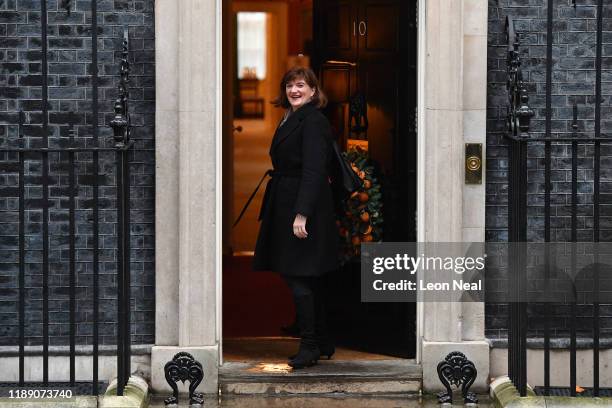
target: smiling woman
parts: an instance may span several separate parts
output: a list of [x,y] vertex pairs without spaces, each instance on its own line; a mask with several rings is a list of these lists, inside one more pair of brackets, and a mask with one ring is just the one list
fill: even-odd
[[254,255],[254,269],[280,273],[292,291],[299,325],[301,341],[298,353],[288,362],[293,368],[301,368],[316,364],[321,353],[330,357],[334,352],[324,321],[325,315],[321,293],[320,277],[338,267],[338,233],[335,221],[332,191],[328,181],[330,173],[332,132],[327,118],[318,110],[326,105],[326,97],[321,91],[315,74],[309,68],[295,67],[285,74],[280,85],[280,96],[272,103],[287,110],[274,135],[270,150],[273,170],[268,172],[273,177],[267,184],[259,217],[261,224]]

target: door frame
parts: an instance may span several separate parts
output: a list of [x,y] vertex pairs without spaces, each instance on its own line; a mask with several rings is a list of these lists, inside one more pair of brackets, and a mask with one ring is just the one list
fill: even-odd
[[[179,350],[197,353],[211,379],[201,385],[206,392],[215,392],[221,342],[223,229],[231,226],[230,213],[223,206],[223,168],[224,164],[223,115],[224,110],[222,65],[223,16],[221,11],[226,1],[203,2],[192,0],[155,0],[156,26],[156,181],[155,344],[151,353],[152,387],[156,390],[167,390],[162,366]],[[479,186],[465,186],[462,180],[464,142],[483,143],[483,153],[486,158],[487,0],[419,0],[418,77],[419,106],[418,131],[418,171],[417,236],[419,241],[445,242],[466,240],[472,242],[484,241],[485,182]],[[440,386],[435,369],[440,357],[450,348],[478,357],[475,363],[480,374],[473,388],[484,389],[489,375],[489,345],[484,336],[484,308],[482,304],[447,305],[442,302],[418,308],[417,321],[418,361],[423,365],[423,383],[426,391],[436,391]],[[214,244],[207,228],[214,229]],[[448,165],[436,167],[443,160]]]
[[[233,23],[234,3],[237,3],[246,10],[279,13],[287,10],[286,3],[271,1],[251,3],[243,0],[229,1],[215,0],[223,4],[219,18],[223,23],[223,27],[218,27],[218,48],[220,57],[216,59],[216,70],[219,74],[218,92],[217,113],[221,112],[218,122],[223,126],[217,126],[216,143],[221,149],[217,148],[218,155],[217,170],[219,181],[218,186],[222,186],[222,194],[217,194],[218,202],[216,223],[222,227],[217,229],[217,242],[219,243],[217,253],[216,290],[217,336],[219,347],[219,365],[223,365],[222,304],[222,286],[223,256],[231,253],[231,218],[233,211],[233,153],[232,123],[233,119],[233,105],[225,95],[232,95],[233,87],[233,80],[222,81],[223,67],[233,64],[230,40],[233,33]],[[424,238],[425,221],[423,217],[425,183],[422,168],[425,156],[424,145],[425,132],[423,108],[424,107],[425,71],[425,22],[426,0],[418,0],[417,8],[418,24],[417,51],[417,88],[418,92],[417,133],[417,242]],[[417,302],[416,315],[416,329],[415,338],[416,342],[415,359],[417,363],[421,362],[424,308]],[[221,210],[224,201],[228,203],[225,211]]]
[[[425,242],[425,221],[423,210],[425,207],[425,180],[424,176],[423,165],[426,160],[425,147],[425,117],[424,113],[425,101],[425,77],[426,67],[425,63],[426,51],[425,37],[426,29],[425,19],[426,7],[426,0],[418,0],[417,7],[417,19],[418,17],[417,36],[417,172],[416,176],[417,180],[417,214],[416,216],[417,242]],[[417,302],[416,309],[416,349],[415,358],[417,363],[421,363],[424,316],[424,308],[422,302]]]

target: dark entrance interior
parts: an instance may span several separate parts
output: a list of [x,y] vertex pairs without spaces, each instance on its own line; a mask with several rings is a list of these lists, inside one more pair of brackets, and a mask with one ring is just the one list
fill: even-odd
[[[330,100],[326,113],[336,130],[340,145],[348,149],[353,144],[367,146],[368,155],[377,167],[383,195],[383,241],[416,241],[416,141],[417,61],[416,2],[401,0],[365,0],[339,1],[317,0],[314,4],[314,67]],[[329,296],[336,335],[341,341],[369,351],[413,358],[415,349],[415,304],[360,303],[359,262],[349,262],[338,274],[330,276],[330,288],[346,288],[335,291]]]
[[[383,215],[382,241],[416,241],[416,174],[417,28],[416,1],[396,0],[287,0],[289,8],[289,27],[296,22],[300,23],[297,48],[290,43],[296,35],[288,32],[289,52],[301,56],[296,59],[289,56],[287,66],[293,61],[304,62],[304,57],[319,77],[330,102],[325,112],[334,127],[338,142],[343,149],[360,148],[365,150],[374,167],[381,186]],[[353,350],[407,358],[415,356],[416,305],[408,303],[360,303],[360,265],[357,257],[328,278],[330,318],[337,343]],[[223,324],[224,342],[234,336],[281,336],[280,326],[292,322],[293,308],[288,291],[276,275],[250,272],[249,252],[240,247],[240,257],[235,250],[225,258],[223,277]],[[239,119],[234,116],[232,141],[236,147],[247,132],[257,126],[257,118]],[[245,181],[239,174],[245,163],[235,154],[233,179],[236,186]],[[233,212],[236,216],[246,199],[234,187]],[[248,222],[239,233],[242,240],[248,232],[255,234],[257,225]],[[293,3],[299,3],[301,12],[296,18],[292,13]],[[255,201],[249,211],[255,214],[259,207]],[[271,82],[278,85],[280,78],[267,78]],[[237,78],[235,63],[232,76]],[[240,125],[240,134],[234,130]]]

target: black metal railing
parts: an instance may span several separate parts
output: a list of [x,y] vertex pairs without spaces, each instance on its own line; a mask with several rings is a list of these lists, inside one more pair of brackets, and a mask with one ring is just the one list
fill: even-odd
[[[602,30],[603,0],[597,0],[597,31],[596,35],[594,129],[592,135],[585,131],[578,132],[578,105],[574,102],[570,134],[553,135],[552,126],[553,16],[554,8],[553,0],[548,0],[547,21],[547,42],[545,124],[545,136],[535,136],[529,133],[530,119],[533,113],[529,107],[520,62],[520,43],[511,18],[507,19],[508,45],[508,84],[509,98],[507,139],[509,144],[508,197],[508,229],[510,242],[527,242],[529,238],[528,210],[529,166],[529,150],[535,149],[544,154],[537,157],[543,164],[543,196],[543,241],[549,242],[553,241],[551,234],[552,227],[551,200],[557,192],[551,191],[551,177],[553,169],[553,158],[551,153],[555,147],[563,146],[569,150],[571,157],[570,183],[569,202],[563,205],[569,209],[569,242],[578,242],[578,197],[579,149],[583,147],[581,155],[586,156],[593,165],[592,240],[598,243],[600,239],[600,197],[602,145],[612,144],[612,139],[601,134],[602,74]],[[508,375],[522,396],[527,395],[527,368],[528,304],[524,302],[508,303]],[[600,364],[599,360],[600,342],[600,305],[597,301],[598,285],[597,271],[593,277],[595,284],[595,301],[592,305],[592,325],[590,329],[593,347],[593,396],[600,396]],[[543,326],[544,376],[543,395],[551,395],[551,323],[554,304],[545,304],[541,306]],[[577,396],[577,302],[569,303],[568,325],[570,362],[570,396]],[[515,279],[511,280],[509,290],[516,300],[526,288],[525,265],[520,253],[511,255],[511,270],[517,272]],[[583,146],[593,146],[592,151]],[[545,265],[551,264],[546,258]],[[550,257],[548,252],[544,258]]]
[[[6,161],[16,163],[17,174],[18,226],[18,326],[19,386],[26,386],[26,333],[29,323],[26,319],[26,304],[36,299],[28,299],[28,289],[38,281],[26,282],[26,268],[29,256],[34,250],[28,248],[27,215],[36,211],[41,211],[42,256],[40,260],[41,274],[40,288],[42,295],[42,386],[49,386],[50,307],[49,286],[50,268],[50,251],[57,250],[50,240],[50,168],[66,168],[68,173],[67,189],[59,189],[62,198],[68,201],[68,245],[67,257],[68,271],[69,381],[72,387],[76,382],[76,354],[77,318],[77,264],[80,248],[77,248],[77,191],[81,186],[78,179],[89,175],[77,172],[78,162],[74,157],[85,155],[91,158],[91,177],[86,178],[93,194],[89,207],[80,209],[91,210],[91,242],[90,249],[92,273],[91,293],[92,355],[91,394],[98,395],[100,303],[100,254],[102,247],[100,240],[100,155],[114,156],[115,170],[117,254],[116,258],[117,304],[117,394],[122,395],[130,375],[130,194],[129,153],[134,143],[130,139],[130,122],[128,110],[128,92],[129,72],[127,27],[124,33],[119,85],[114,118],[110,124],[114,131],[113,143],[109,144],[99,136],[98,55],[98,0],[91,0],[91,44],[92,60],[90,73],[91,83],[91,134],[86,136],[92,143],[75,143],[74,121],[68,120],[68,140],[50,140],[49,108],[47,0],[41,0],[41,71],[42,75],[41,96],[42,123],[41,127],[42,143],[24,136],[24,129],[35,125],[27,124],[25,112],[19,111],[18,136],[17,141],[5,141],[0,146],[0,151]],[[34,182],[28,164],[40,163],[41,177]],[[30,200],[27,190],[39,187],[43,195],[40,200]],[[70,14],[71,1],[64,1],[61,6]]]

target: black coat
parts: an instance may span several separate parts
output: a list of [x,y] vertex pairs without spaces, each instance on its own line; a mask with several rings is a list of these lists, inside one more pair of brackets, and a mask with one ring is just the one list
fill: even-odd
[[[309,103],[292,113],[283,125],[276,130],[270,150],[273,167],[272,178],[268,181],[259,216],[261,223],[255,250],[253,266],[255,270],[268,270],[291,276],[318,276],[337,268],[339,236],[335,220],[334,205],[329,177],[332,155],[331,144],[332,136],[330,124],[327,119],[316,107]],[[297,213],[307,216],[306,229],[308,236],[304,239],[297,238],[293,232],[293,223]]]

